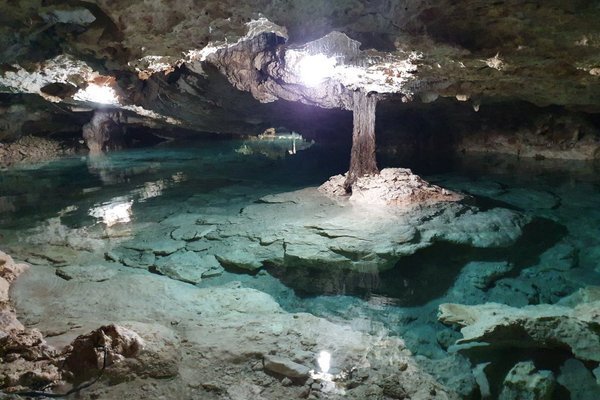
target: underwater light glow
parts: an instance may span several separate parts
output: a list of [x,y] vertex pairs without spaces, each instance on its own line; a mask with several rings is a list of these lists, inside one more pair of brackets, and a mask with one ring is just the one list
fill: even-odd
[[301,79],[307,86],[314,87],[319,85],[327,78],[333,76],[336,63],[335,58],[329,57],[322,54],[315,55],[308,55],[301,58],[296,66]]
[[106,204],[93,208],[89,211],[89,215],[101,219],[103,223],[110,227],[118,223],[127,223],[131,221],[132,213],[131,206],[132,208],[133,201],[119,201]]
[[317,361],[318,364],[320,369],[323,374],[327,374],[330,368],[331,364],[331,355],[329,352],[325,351],[321,351],[318,356]]
[[104,85],[99,85],[94,83],[90,83],[85,89],[80,90],[74,95],[74,99],[82,101],[86,101],[103,104],[119,104],[116,92],[112,87]]

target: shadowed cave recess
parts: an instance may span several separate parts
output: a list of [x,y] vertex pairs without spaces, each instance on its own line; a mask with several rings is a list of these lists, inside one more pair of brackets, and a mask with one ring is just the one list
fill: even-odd
[[241,400],[252,399],[408,399],[595,400],[600,398],[600,41],[600,1],[565,1],[287,0],[220,1],[176,0],[0,0],[0,399],[45,398],[102,399],[137,398]]

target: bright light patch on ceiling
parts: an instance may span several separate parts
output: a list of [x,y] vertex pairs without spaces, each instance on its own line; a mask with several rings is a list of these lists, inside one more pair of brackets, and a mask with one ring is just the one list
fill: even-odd
[[105,204],[93,208],[89,211],[89,215],[101,219],[103,223],[109,227],[119,223],[126,223],[131,222],[132,214],[131,206],[132,208],[133,201],[117,201]]
[[298,63],[296,68],[303,83],[311,87],[315,87],[321,84],[326,79],[334,75],[334,71],[336,63],[335,58],[329,57],[322,54],[315,55],[308,55],[301,58]]
[[115,91],[112,87],[108,86],[91,83],[84,89],[80,90],[74,95],[74,99],[82,101],[87,101],[102,104],[119,104],[119,102]]

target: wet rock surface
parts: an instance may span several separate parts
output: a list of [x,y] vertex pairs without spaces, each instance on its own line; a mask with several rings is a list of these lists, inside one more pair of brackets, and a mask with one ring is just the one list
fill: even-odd
[[[528,219],[519,214],[503,209],[481,211],[473,207],[454,202],[436,202],[439,197],[425,199],[424,194],[417,194],[418,200],[409,196],[400,200],[405,207],[399,207],[398,201],[394,205],[371,208],[346,199],[332,199],[313,189],[305,189],[300,191],[267,196],[246,207],[236,216],[202,215],[189,216],[187,223],[172,230],[169,237],[180,237],[181,232],[200,232],[189,236],[193,240],[179,241],[166,238],[145,242],[143,236],[126,242],[109,254],[109,258],[143,268],[153,261],[145,256],[151,250],[157,257],[153,263],[157,271],[172,276],[179,274],[171,268],[181,270],[196,265],[198,280],[203,273],[218,274],[219,268],[214,262],[215,257],[224,268],[234,268],[253,271],[265,266],[296,268],[303,266],[368,271],[380,271],[392,268],[400,258],[439,241],[444,241],[484,248],[508,246],[518,239]],[[440,194],[445,201],[450,195]],[[118,257],[118,253],[130,255]],[[178,250],[185,245],[186,251]]]
[[0,143],[0,169],[14,165],[29,163],[38,163],[53,160],[68,155],[72,155],[76,153],[76,147],[64,145],[59,142],[37,137],[25,136],[13,142],[7,143]]
[[[571,308],[549,305],[528,306],[521,308],[514,308],[503,305],[490,303],[474,306],[465,306],[454,304],[440,304],[440,314],[439,319],[446,324],[456,324],[462,327],[461,332],[464,337],[457,342],[458,346],[471,343],[502,347],[562,349],[566,347],[577,357],[583,360],[599,362],[600,358],[600,347],[598,327],[598,312],[594,311],[598,304],[593,302]],[[465,345],[465,349],[474,347]]]
[[[26,323],[35,323],[51,343],[47,345],[38,330],[33,342],[24,345],[30,350],[44,349],[40,344],[53,349],[70,342],[63,352],[52,350],[51,356],[40,353],[34,357],[28,356],[24,365],[10,360],[2,368],[32,370],[34,358],[47,357],[47,366],[61,365],[51,376],[46,372],[44,385],[55,386],[63,379],[78,382],[102,374],[103,378],[93,386],[78,393],[81,398],[113,398],[124,393],[137,393],[189,395],[198,398],[226,392],[233,398],[244,398],[252,393],[263,398],[279,399],[282,395],[295,397],[307,392],[318,393],[329,398],[375,398],[385,393],[404,393],[418,398],[435,392],[439,399],[455,399],[459,398],[421,370],[399,340],[392,338],[382,339],[305,314],[289,314],[283,311],[271,297],[258,291],[238,287],[201,289],[170,279],[146,273],[122,274],[110,279],[104,290],[99,290],[105,282],[61,280],[44,267],[32,267],[37,270],[19,281],[14,301],[27,309]],[[322,348],[332,353],[332,367],[343,373],[335,377],[309,379],[309,370],[315,369],[315,357]],[[351,385],[347,374],[356,367],[372,369],[357,383]],[[33,293],[38,293],[41,287],[47,287],[46,303],[32,304],[28,298]],[[89,293],[82,299],[72,302],[55,295],[66,292]],[[35,382],[22,380],[8,385],[12,390],[35,387]],[[91,333],[81,334],[100,322],[115,319],[121,321],[94,329]],[[169,298],[169,308],[157,309],[154,303],[157,298]],[[384,377],[398,370],[402,373],[392,380],[384,381]],[[275,376],[286,376],[297,384],[291,385]],[[396,355],[393,363],[389,364],[390,351]],[[135,299],[130,296],[132,288],[137,288]],[[51,309],[54,318],[46,317]],[[152,323],[140,322],[152,318]],[[93,305],[93,316],[88,312]]]

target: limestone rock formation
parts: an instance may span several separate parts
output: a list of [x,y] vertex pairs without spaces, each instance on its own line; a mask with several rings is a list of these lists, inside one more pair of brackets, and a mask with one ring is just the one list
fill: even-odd
[[[76,381],[102,371],[106,352],[107,365],[99,382],[81,392],[81,396],[118,398],[126,394],[162,396],[212,395],[216,393],[228,393],[235,398],[260,394],[263,399],[295,398],[307,392],[332,398],[363,399],[367,396],[375,397],[404,395],[419,398],[458,399],[457,395],[425,373],[398,338],[374,336],[354,330],[346,324],[337,324],[304,313],[292,314],[284,312],[270,295],[235,285],[202,289],[154,274],[120,273],[104,282],[89,280],[64,280],[57,277],[46,267],[35,267],[36,273],[18,281],[13,300],[36,320],[41,331],[53,333],[48,339],[55,343],[70,343],[64,355],[68,362],[64,363],[60,357],[52,359],[69,368],[57,370],[58,375],[50,376],[42,384],[56,384],[61,377]],[[317,353],[324,349],[331,353],[331,369],[340,372],[332,381],[304,380]],[[293,374],[296,386],[267,372]],[[116,319],[121,322],[90,330],[97,322]],[[60,293],[88,293],[81,298],[56,296]],[[168,307],[156,307],[156,298],[168,299]],[[14,362],[2,363],[2,368],[17,368]],[[28,361],[22,368],[31,370],[36,367]],[[30,387],[24,382],[13,390]],[[140,321],[152,319],[152,324]]]
[[281,375],[287,377],[291,379],[302,379],[306,380],[309,376],[309,368],[307,367],[284,358],[275,356],[267,355],[264,359],[263,363],[265,369],[273,373]]
[[470,306],[448,303],[440,305],[439,320],[447,324],[455,324],[462,327],[463,338],[457,341],[455,350],[470,349],[475,347],[500,348],[527,348],[556,350],[569,349],[579,360],[600,362],[600,318],[598,302],[580,304],[573,308],[545,304],[518,308],[492,303]]
[[66,155],[73,154],[77,151],[75,147],[62,146],[57,142],[43,138],[28,136],[24,136],[13,142],[5,144],[0,143],[0,167],[5,167],[17,164],[28,163],[34,163],[48,161]]
[[555,382],[553,373],[547,370],[537,371],[532,362],[520,362],[511,369],[505,378],[503,388],[499,398],[501,400],[551,400],[555,386]]
[[9,292],[11,284],[21,273],[28,269],[28,265],[24,264],[15,263],[13,259],[7,254],[1,251],[0,252],[0,328],[0,340],[1,340],[14,331],[19,331],[23,329],[22,324],[17,320],[15,312],[9,301]]
[[[12,94],[29,94],[62,104],[72,111],[88,113],[100,104],[92,93],[99,88],[113,90],[119,97],[110,104],[147,125],[181,126],[198,131],[235,132],[260,131],[283,121],[294,123],[292,113],[280,115],[292,106],[259,107],[246,96],[226,89],[225,79],[264,103],[280,99],[332,108],[353,109],[353,91],[383,95],[405,104],[421,102],[428,104],[442,98],[470,105],[474,112],[517,102],[544,107],[552,105],[583,112],[598,112],[600,105],[596,94],[599,85],[597,9],[590,3],[545,2],[539,5],[506,2],[489,4],[480,1],[454,2],[373,2],[366,4],[353,0],[338,0],[325,7],[299,7],[292,1],[261,0],[246,5],[232,0],[195,4],[171,0],[151,3],[136,0],[121,4],[106,0],[96,0],[77,5],[49,4],[36,0],[2,4],[3,25],[0,35],[0,53],[4,62],[0,72],[0,92]],[[554,122],[535,122],[534,135],[497,135],[484,129],[462,148],[514,152],[523,156],[597,158],[597,138],[558,118]],[[317,72],[309,75],[318,85],[303,82],[304,66],[312,63]],[[559,143],[560,151],[548,149],[547,144]],[[55,107],[46,105],[45,112],[56,113]],[[16,97],[21,105],[28,106],[30,102]]]
[[[341,271],[348,270],[367,272],[383,271],[392,268],[401,257],[409,255],[438,241],[445,241],[484,248],[508,246],[516,241],[529,218],[505,209],[497,208],[485,211],[457,202],[431,202],[431,192],[434,200],[454,198],[441,189],[425,184],[418,178],[413,178],[414,186],[404,190],[404,178],[412,176],[402,172],[389,180],[396,185],[396,202],[403,202],[414,207],[382,206],[374,209],[364,204],[337,197],[331,198],[313,188],[287,193],[266,196],[244,208],[238,215],[182,215],[179,227],[169,229],[171,222],[164,220],[148,239],[143,232],[124,242],[107,254],[112,259],[134,267],[148,268],[154,265],[157,271],[185,281],[198,281],[203,276],[219,272],[215,264],[209,272],[210,259],[214,256],[224,268],[257,270],[263,267],[282,267],[295,269],[301,266]],[[185,230],[201,233],[194,241],[177,241],[170,238]],[[174,268],[183,273],[187,269],[188,278],[179,275]],[[181,257],[187,258],[174,264],[170,260]],[[165,231],[163,238],[155,233]]]
[[[410,207],[414,207],[441,202],[453,202],[461,200],[464,196],[428,183],[417,175],[413,174],[410,169],[396,168],[387,168],[375,174],[358,177],[354,180],[349,200],[357,204],[374,205],[388,205]],[[322,192],[334,196],[341,196],[346,195],[345,184],[348,178],[340,174],[331,178],[318,189]]]
[[88,334],[80,336],[72,342],[70,353],[65,359],[65,368],[73,373],[73,379],[77,382],[84,381],[92,377],[97,375],[105,368],[122,361],[126,358],[134,357],[138,355],[144,346],[144,341],[133,331],[114,325],[103,326]]
[[123,133],[118,112],[96,111],[91,121],[87,124],[83,126],[83,137],[90,151],[90,154],[98,154],[106,150],[116,150],[122,148],[124,144]]

